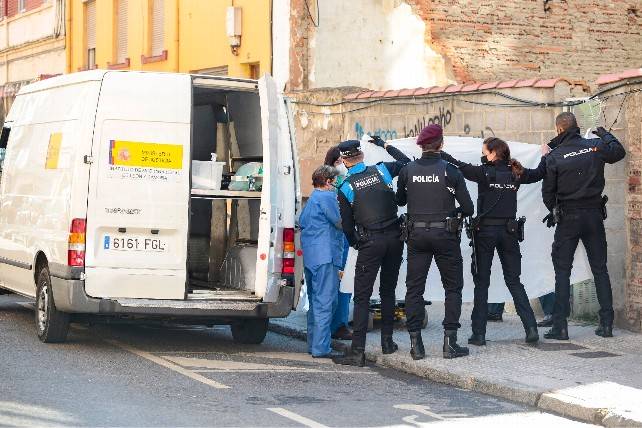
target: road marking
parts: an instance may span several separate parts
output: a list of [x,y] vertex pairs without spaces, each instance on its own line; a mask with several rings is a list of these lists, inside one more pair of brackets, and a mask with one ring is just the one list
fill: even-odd
[[200,358],[195,358],[172,356],[165,355],[161,357],[166,360],[184,367],[189,367],[194,372],[201,373],[224,372],[287,372],[316,373],[330,373],[353,374],[376,374],[369,371],[348,371],[326,370],[310,367],[300,367],[258,363],[244,362],[225,360],[216,360]]
[[328,428],[328,427],[313,420],[290,411],[283,408],[268,408],[266,409],[281,416],[289,419],[299,423],[307,427],[314,428]]
[[[446,420],[454,418],[460,418],[469,416],[464,414],[440,414],[430,411],[430,407],[424,405],[404,404],[400,404],[398,405],[394,405],[393,408],[404,410],[412,411],[421,414],[426,415],[439,420]],[[415,419],[412,417],[407,417],[410,420]],[[402,419],[406,422],[406,418]]]
[[140,350],[114,340],[106,340],[108,343],[146,359],[171,370],[197,381],[217,389],[227,389],[232,388],[228,386],[207,378],[199,374],[184,368],[171,362],[147,352]]

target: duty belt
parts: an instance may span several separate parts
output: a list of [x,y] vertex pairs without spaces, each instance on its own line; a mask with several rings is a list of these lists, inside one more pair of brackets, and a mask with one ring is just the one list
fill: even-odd
[[412,226],[415,228],[424,228],[428,229],[433,228],[446,228],[446,224],[445,220],[440,222],[412,222]]
[[509,218],[482,218],[480,221],[480,225],[483,226],[499,226],[506,225],[509,220],[512,220]]

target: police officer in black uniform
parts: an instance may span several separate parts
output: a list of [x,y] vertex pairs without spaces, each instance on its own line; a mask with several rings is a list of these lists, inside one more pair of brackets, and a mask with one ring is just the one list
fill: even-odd
[[567,318],[570,313],[570,277],[573,259],[579,240],[583,242],[594,278],[600,309],[599,313],[600,325],[595,332],[598,336],[611,337],[614,314],[612,304],[612,291],[607,266],[607,245],[604,224],[606,216],[606,198],[602,196],[605,184],[604,167],[606,163],[612,164],[623,159],[626,153],[623,147],[616,138],[602,127],[598,127],[595,133],[599,139],[586,139],[582,137],[575,116],[568,111],[557,116],[555,124],[558,135],[548,145],[555,147],[547,157],[547,171],[542,188],[543,202],[551,213],[544,219],[549,227],[557,223],[552,250],[552,259],[555,272],[555,303],[553,315],[553,326],[543,337],[551,339],[568,340]]
[[369,306],[375,280],[380,269],[380,292],[382,321],[381,338],[382,353],[390,354],[399,349],[392,339],[395,301],[395,292],[403,251],[403,243],[400,239],[401,232],[392,182],[410,159],[397,149],[387,144],[380,137],[373,137],[371,142],[384,149],[394,158],[396,162],[382,162],[375,165],[367,166],[363,163],[364,156],[360,149],[360,142],[356,140],[344,141],[338,146],[344,163],[348,169],[348,174],[339,189],[338,196],[343,230],[350,245],[359,251],[355,269],[354,296],[353,334],[351,350],[347,355],[332,359],[338,364],[363,366],[365,362],[365,345],[369,314]]
[[[426,355],[421,335],[422,324],[425,314],[424,294],[427,276],[433,256],[438,267],[445,292],[445,313],[443,324],[445,331],[443,350],[443,358],[454,358],[469,355],[468,348],[457,345],[457,330],[461,327],[459,320],[461,313],[463,281],[463,268],[458,226],[452,227],[456,219],[473,214],[474,206],[466,187],[464,178],[458,169],[442,160],[440,152],[443,142],[442,128],[438,125],[429,125],[423,129],[417,139],[417,144],[421,146],[423,153],[421,158],[408,164],[398,176],[397,201],[401,207],[407,204],[408,252],[405,307],[411,343],[410,356],[415,360],[423,359]],[[458,209],[455,204],[455,199],[460,204]]]
[[488,289],[490,285],[491,267],[496,248],[500,259],[506,285],[511,293],[518,314],[525,330],[527,343],[537,342],[539,338],[535,316],[524,288],[520,281],[521,267],[521,256],[519,243],[523,222],[516,219],[517,209],[517,192],[522,184],[535,183],[544,177],[547,168],[544,156],[536,169],[526,169],[516,160],[511,158],[509,144],[498,138],[492,137],[484,140],[482,146],[482,165],[474,165],[456,160],[446,153],[441,154],[444,159],[458,167],[466,179],[478,183],[477,215],[473,222],[474,244],[472,271],[475,286],[474,293],[474,306],[471,318],[472,322],[472,334],[467,343],[479,346],[486,345],[485,336],[487,323],[488,299]]

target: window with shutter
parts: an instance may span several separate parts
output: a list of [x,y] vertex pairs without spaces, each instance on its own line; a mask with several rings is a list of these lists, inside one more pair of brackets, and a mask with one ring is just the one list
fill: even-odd
[[96,58],[95,54],[96,48],[96,7],[95,0],[90,0],[85,3],[85,22],[87,55],[86,58],[86,68],[89,69],[95,68],[96,62]]
[[159,56],[163,54],[164,46],[164,0],[152,0],[151,21],[151,56]]
[[116,34],[116,62],[121,64],[126,62],[128,47],[128,18],[127,14],[128,8],[128,0],[118,0],[117,16],[116,27],[117,25]]

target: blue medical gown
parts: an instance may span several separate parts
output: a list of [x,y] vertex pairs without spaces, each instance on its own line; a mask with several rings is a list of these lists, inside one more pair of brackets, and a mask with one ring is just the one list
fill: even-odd
[[301,229],[301,242],[309,303],[308,320],[308,351],[314,356],[320,356],[330,353],[331,325],[332,319],[337,306],[339,283],[338,273],[343,263],[343,249],[344,241],[338,203],[335,192],[315,189],[311,195],[301,214],[299,221]]

